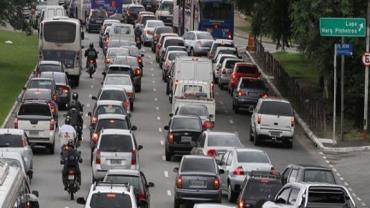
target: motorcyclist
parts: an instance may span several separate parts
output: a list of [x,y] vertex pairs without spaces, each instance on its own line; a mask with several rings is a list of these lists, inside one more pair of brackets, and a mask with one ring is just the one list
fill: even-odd
[[60,140],[61,148],[61,154],[62,156],[63,149],[68,143],[70,141],[75,142],[76,137],[77,139],[77,134],[75,129],[74,128],[71,124],[71,118],[68,116],[66,116],[65,120],[65,124],[60,127],[59,128],[58,135]]
[[95,69],[97,67],[96,60],[98,56],[98,52],[95,49],[93,43],[90,43],[89,47],[86,51],[85,49],[85,57],[87,58],[86,63],[86,68],[87,70],[88,66],[90,60],[94,60],[94,65]]
[[134,31],[135,37],[135,41],[136,43],[138,38],[140,41],[140,45],[142,41],[141,39],[142,31],[143,30],[139,27],[141,26],[136,26]]
[[81,114],[82,114],[75,106],[71,106],[68,112],[67,111],[67,116],[71,117],[70,118],[70,125],[74,127],[77,133],[78,142],[77,145],[78,147],[82,139],[82,135],[83,119]]
[[78,97],[78,93],[74,91],[73,93],[72,91],[72,101],[70,105],[70,108],[75,107],[81,114],[83,111],[83,105],[79,102]]
[[73,168],[74,169],[75,169],[78,184],[81,185],[81,174],[79,166],[79,162],[82,162],[81,153],[74,148],[74,143],[70,139],[67,144],[63,149],[62,154],[62,159],[60,163],[64,165],[62,172],[62,178],[64,186],[64,189],[67,190],[68,174],[68,170]]

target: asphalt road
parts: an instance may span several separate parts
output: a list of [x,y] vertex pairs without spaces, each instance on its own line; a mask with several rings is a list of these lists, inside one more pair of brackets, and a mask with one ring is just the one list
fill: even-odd
[[[173,193],[175,174],[171,170],[178,165],[179,158],[171,162],[166,162],[164,158],[164,144],[165,132],[162,128],[168,123],[171,106],[165,93],[165,85],[161,79],[161,71],[154,59],[154,55],[149,48],[144,48],[145,52],[144,63],[144,75],[142,79],[142,92],[136,94],[135,109],[132,115],[132,123],[139,127],[135,134],[139,143],[145,147],[140,151],[141,167],[148,180],[155,183],[155,187],[151,189],[151,208],[166,208],[173,207]],[[356,164],[349,160],[342,160],[335,164],[330,162],[340,156],[334,155],[328,158],[317,150],[304,134],[302,130],[297,126],[293,149],[287,149],[273,145],[257,147],[267,152],[276,168],[281,171],[288,163],[300,163],[322,165],[333,165],[338,167],[339,172],[344,172],[344,176],[350,175],[349,182],[354,181],[353,192],[359,191],[361,198],[370,205],[366,183],[358,183],[358,178],[353,176],[353,172],[345,167],[349,165],[356,170],[367,163]],[[55,155],[49,155],[45,149],[35,149],[34,163],[34,176],[32,182],[32,188],[40,192],[40,207],[81,207],[74,201],[70,201],[68,194],[64,191],[61,176],[62,167],[59,163],[59,141],[57,140],[56,151]],[[226,91],[221,91],[216,86],[216,97],[217,103],[215,131],[221,131],[236,132],[245,146],[255,148],[249,140],[249,131],[250,115],[246,113],[234,114],[231,108],[231,99]],[[104,67],[102,51],[99,47],[98,71],[91,80],[85,71],[81,77],[80,86],[75,89],[79,94],[80,100],[85,106],[84,111],[84,122],[88,126],[90,120],[86,113],[91,111],[94,103],[90,96],[96,95],[101,85],[102,77],[101,73]],[[82,196],[86,197],[91,184],[91,168],[89,162],[89,130],[85,125],[81,150],[84,161],[81,165],[82,177],[82,186],[76,197]],[[91,41],[98,49],[98,34],[86,34],[83,45],[87,46]],[[246,41],[236,37],[235,42],[241,48],[245,47]],[[63,123],[63,112],[60,112],[59,123]],[[355,154],[352,158],[361,156]],[[338,177],[342,177],[339,173]]]

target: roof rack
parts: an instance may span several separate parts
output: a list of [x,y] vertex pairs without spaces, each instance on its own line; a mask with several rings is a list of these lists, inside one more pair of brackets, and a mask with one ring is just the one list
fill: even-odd
[[280,173],[274,173],[270,171],[251,171],[250,176],[252,178],[265,178],[276,179],[280,179],[281,177]]

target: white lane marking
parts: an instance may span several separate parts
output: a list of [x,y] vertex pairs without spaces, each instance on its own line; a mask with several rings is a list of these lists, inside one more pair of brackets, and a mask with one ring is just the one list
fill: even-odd
[[331,164],[329,164],[329,167],[331,168],[335,167]]
[[162,160],[165,161],[166,159],[164,155],[162,155]]
[[85,125],[83,125],[83,129],[86,129],[88,127]]
[[159,108],[157,105],[155,108],[158,112]]
[[92,94],[89,94],[89,98],[92,98]]
[[336,172],[336,174],[338,177],[342,177],[341,176],[339,172]]
[[153,85],[155,82],[155,80],[152,80]]
[[348,187],[348,189],[351,193],[353,191],[352,188]]
[[155,63],[152,61],[149,63],[152,65]]
[[154,74],[152,73],[153,78],[154,76]]
[[327,157],[326,156],[322,156],[323,159],[327,159]]
[[90,107],[90,103],[87,103],[86,106],[88,109]]
[[335,172],[337,172],[337,169],[333,168],[332,170]]
[[153,57],[150,55],[148,55],[148,58],[151,59]]
[[154,101],[158,101],[158,98],[154,98]]
[[165,178],[168,178],[168,171],[164,171],[164,174]]
[[160,143],[163,147],[164,144],[164,140],[161,140]]
[[344,178],[342,177],[338,178],[342,181],[344,181]]
[[359,197],[357,197],[357,200],[361,202],[363,200]]
[[85,117],[89,117],[88,112],[87,114],[86,112]]
[[234,124],[234,122],[231,118],[229,121],[230,124]]
[[172,195],[170,190],[167,190],[167,195],[170,196]]
[[157,120],[160,120],[160,116],[157,116]]
[[346,182],[344,182],[344,185],[346,186],[350,185]]
[[323,152],[319,152],[319,154],[324,155],[324,153]]
[[158,128],[158,131],[161,132],[162,132],[162,128]]
[[354,193],[352,193],[352,196],[355,198],[357,198],[357,195]]
[[158,90],[155,88],[153,88],[153,91],[156,92]]
[[366,207],[366,203],[362,202],[361,205],[364,207]]
[[93,89],[94,87],[94,85],[90,85],[90,88]]
[[326,163],[330,164],[330,161],[329,160],[325,160]]

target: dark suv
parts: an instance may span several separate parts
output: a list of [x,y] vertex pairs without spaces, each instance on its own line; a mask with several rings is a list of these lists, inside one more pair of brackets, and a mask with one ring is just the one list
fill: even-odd
[[202,126],[202,122],[200,117],[192,116],[188,116],[174,115],[170,120],[169,125],[163,128],[168,131],[165,142],[165,153],[166,161],[170,161],[173,154],[189,154],[192,148],[195,147],[200,135],[203,131]]
[[273,200],[276,194],[278,193],[282,186],[279,175],[268,172],[260,171],[253,171],[243,180],[241,191],[238,198],[237,203],[237,208],[261,208],[264,202],[269,200]]
[[326,167],[314,165],[308,165],[302,164],[298,165],[294,164],[289,164],[282,173],[282,175],[281,180],[284,186],[286,183],[299,182],[315,182],[322,183],[337,184],[334,174],[331,169]]
[[141,3],[144,7],[146,11],[150,11],[154,13],[155,13],[158,7],[157,0],[142,0]]
[[91,12],[90,13],[86,20],[86,31],[89,32],[95,31],[96,32],[100,32],[101,27],[104,21],[104,20],[108,18],[108,15],[106,11],[104,10],[99,10],[93,9],[89,11]]

